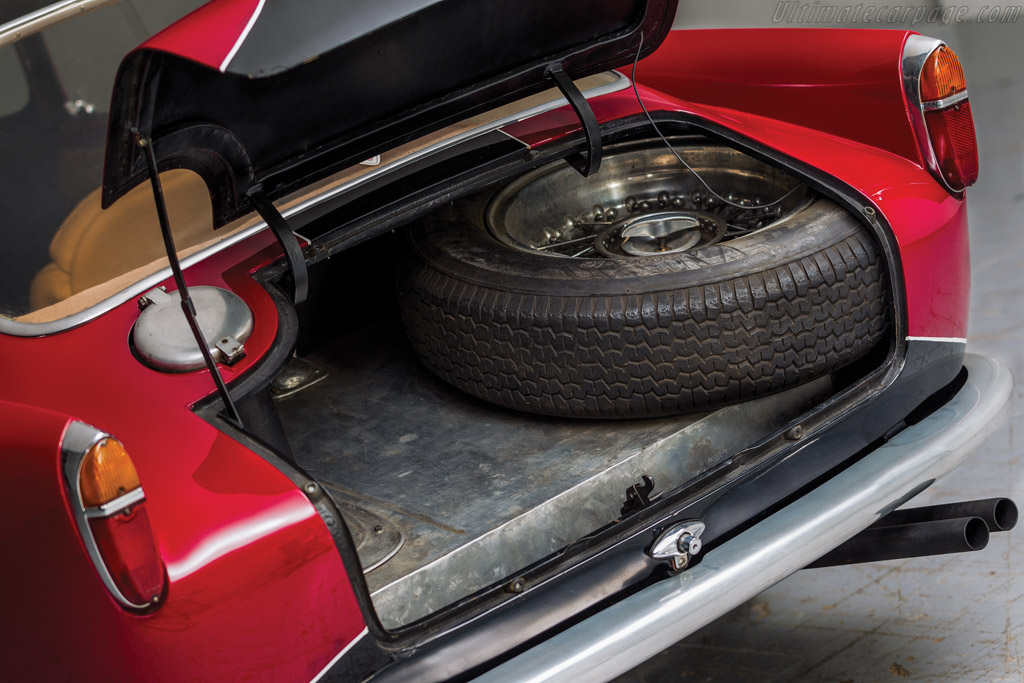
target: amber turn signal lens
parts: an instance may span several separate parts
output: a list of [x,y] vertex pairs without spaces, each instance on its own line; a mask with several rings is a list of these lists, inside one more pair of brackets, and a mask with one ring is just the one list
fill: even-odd
[[79,489],[83,505],[87,507],[99,507],[139,487],[140,483],[135,467],[121,443],[112,438],[104,438],[91,447],[82,460],[79,477]]
[[943,99],[967,89],[962,67],[959,60],[953,51],[947,46],[942,45],[928,57],[920,76],[920,93],[922,102],[928,102]]

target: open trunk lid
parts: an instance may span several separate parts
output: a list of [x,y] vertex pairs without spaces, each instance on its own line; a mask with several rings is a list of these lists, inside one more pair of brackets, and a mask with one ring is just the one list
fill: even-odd
[[160,170],[186,167],[202,176],[212,196],[215,228],[253,210],[246,194],[257,185],[272,200],[375,154],[482,111],[551,87],[550,71],[559,69],[574,79],[626,64],[633,58],[642,39],[644,57],[656,48],[670,28],[676,0],[616,0],[612,2],[525,0],[514,3],[472,0],[362,0],[340,3],[323,0],[215,0],[152,38],[126,57],[118,70],[112,102],[104,173],[103,204],[107,206],[146,178],[146,164],[137,135],[152,139]]

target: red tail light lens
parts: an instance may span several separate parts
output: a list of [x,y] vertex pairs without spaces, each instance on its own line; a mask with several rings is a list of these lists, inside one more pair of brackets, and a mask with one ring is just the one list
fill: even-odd
[[134,609],[144,609],[157,606],[166,590],[166,573],[146,508],[146,500],[133,462],[122,444],[108,435],[82,423],[74,422],[66,430],[62,444],[65,477],[69,487],[72,509],[85,547],[107,589],[122,606]]
[[952,192],[957,194],[977,181],[979,170],[978,152],[974,126],[963,68],[954,51],[937,40],[912,34],[905,42],[903,64],[907,96],[911,105],[910,116],[926,167]]
[[925,118],[930,138],[943,178],[952,189],[961,190],[975,183],[978,177],[979,163],[975,131],[969,102],[965,100],[946,109],[925,112]]
[[144,605],[158,602],[164,589],[164,568],[157,549],[144,501],[106,517],[89,519],[89,526],[100,554],[113,581],[123,596],[136,605]]

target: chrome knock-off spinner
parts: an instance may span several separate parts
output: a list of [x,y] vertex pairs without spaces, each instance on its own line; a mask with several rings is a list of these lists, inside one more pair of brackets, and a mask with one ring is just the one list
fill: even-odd
[[605,229],[596,235],[594,245],[596,250],[606,257],[643,257],[673,254],[716,243],[726,235],[727,225],[723,219],[711,213],[690,211],[671,211],[654,213],[638,216]]

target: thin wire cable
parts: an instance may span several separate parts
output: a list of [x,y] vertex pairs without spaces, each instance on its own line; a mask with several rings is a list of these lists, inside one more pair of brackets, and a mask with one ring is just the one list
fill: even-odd
[[638,103],[642,109],[653,129],[668,149],[683,166],[687,168],[708,191],[712,195],[726,204],[735,207],[746,210],[757,210],[773,206],[781,202],[802,186],[800,182],[779,198],[769,203],[749,206],[733,202],[713,190],[708,184],[680,155],[660,130],[640,97],[637,86],[637,65],[642,50],[643,40],[643,31],[640,35],[640,42],[633,63],[632,80],[632,88]]

